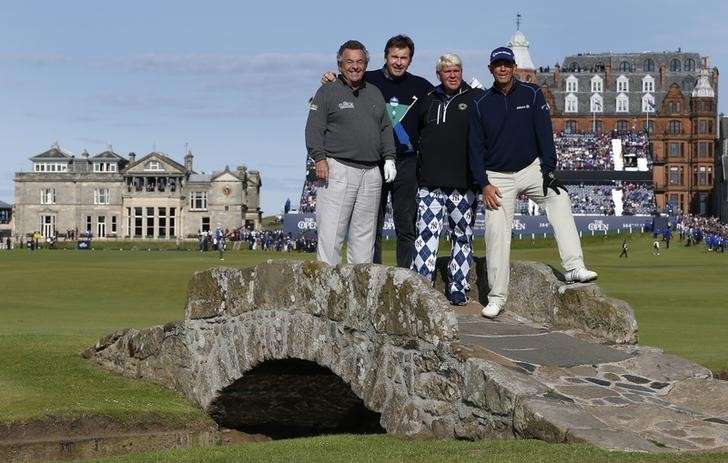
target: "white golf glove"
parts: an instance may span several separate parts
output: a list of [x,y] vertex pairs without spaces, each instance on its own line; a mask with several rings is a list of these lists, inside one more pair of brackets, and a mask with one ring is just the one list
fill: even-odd
[[395,161],[391,159],[386,159],[384,165],[384,179],[387,184],[393,182],[397,174],[395,165]]

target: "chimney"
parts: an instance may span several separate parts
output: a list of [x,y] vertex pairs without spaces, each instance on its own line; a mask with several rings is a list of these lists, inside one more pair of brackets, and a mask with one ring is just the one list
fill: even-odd
[[666,89],[667,85],[667,79],[666,64],[661,64],[659,70],[659,89],[661,90]]
[[134,152],[130,152],[128,156],[130,164],[134,163],[135,162],[135,158],[136,156]]
[[192,153],[188,149],[188,151],[184,158],[185,168],[188,172],[192,172],[193,168],[193,157]]
[[561,73],[560,66],[557,64],[554,68],[554,86],[556,91],[560,90],[561,86]]

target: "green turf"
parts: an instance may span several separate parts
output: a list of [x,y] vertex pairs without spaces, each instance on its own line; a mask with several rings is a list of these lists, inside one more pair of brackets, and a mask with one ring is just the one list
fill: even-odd
[[407,440],[385,435],[363,437],[348,435],[342,435],[249,444],[235,446],[148,453],[98,461],[112,463],[198,463],[279,462],[401,462],[405,463],[421,462],[444,463],[448,462],[499,463],[690,463],[725,462],[728,458],[728,454],[681,455],[669,454],[643,454],[608,452],[585,445],[555,445],[532,440],[510,441],[486,441],[472,442],[449,440]]
[[[98,338],[118,328],[148,326],[182,318],[186,284],[193,271],[221,264],[214,254],[185,251],[121,251],[96,243],[102,250],[90,251],[56,250],[0,252],[0,421],[23,420],[47,416],[107,415],[132,420],[149,415],[160,415],[172,421],[202,419],[204,414],[179,396],[160,387],[102,372],[80,358],[79,352],[93,344]],[[728,369],[728,287],[727,283],[728,256],[705,252],[704,247],[682,247],[676,242],[659,257],[650,255],[650,237],[634,237],[628,259],[618,260],[621,238],[584,238],[584,249],[588,265],[601,273],[599,282],[609,296],[623,298],[633,305],[640,327],[640,343],[656,346],[691,359],[717,371]],[[546,458],[516,461],[685,461],[689,460],[609,460],[610,455],[580,447],[543,445],[539,443],[404,443],[386,438],[355,438],[337,437],[261,444],[259,456],[271,454],[272,460],[323,459],[341,454],[344,460],[366,461],[369,446],[374,447],[372,460],[425,461],[431,454],[446,462],[462,451],[463,458],[480,459],[490,454],[520,454]],[[551,240],[514,242],[512,257],[558,264],[558,256]],[[240,461],[247,448],[207,449],[159,460],[149,459],[132,461]],[[240,251],[226,253],[225,265],[250,265],[272,258],[308,258],[312,255]],[[389,241],[384,262],[392,264],[393,254]],[[483,255],[482,237],[476,241],[476,255]]]

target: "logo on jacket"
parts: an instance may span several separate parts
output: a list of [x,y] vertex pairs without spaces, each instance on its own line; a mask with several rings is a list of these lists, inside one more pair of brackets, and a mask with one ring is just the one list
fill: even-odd
[[394,107],[398,106],[399,103],[398,98],[394,97],[391,97],[389,101],[389,104]]
[[463,111],[467,109],[468,105],[465,103],[460,103],[458,106],[459,109]]
[[339,109],[354,109],[354,104],[355,103],[351,102],[344,101],[338,104]]
[[530,105],[528,104],[524,105],[518,106],[515,108],[518,110],[525,109],[529,109],[530,107]]

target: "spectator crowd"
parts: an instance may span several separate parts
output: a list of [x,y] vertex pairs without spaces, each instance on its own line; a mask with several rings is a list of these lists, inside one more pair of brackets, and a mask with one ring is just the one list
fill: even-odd
[[702,242],[707,251],[724,252],[726,247],[728,247],[728,224],[721,223],[717,217],[707,217],[688,214],[685,214],[678,217],[676,223],[676,229],[679,235],[680,241],[685,241],[686,246],[696,245]]

